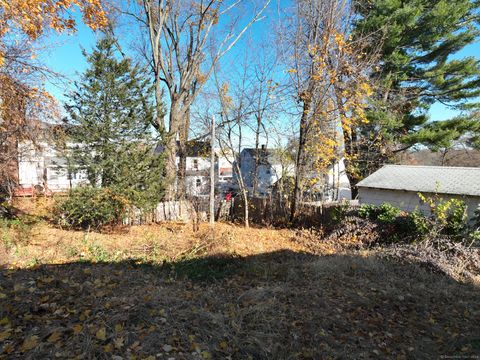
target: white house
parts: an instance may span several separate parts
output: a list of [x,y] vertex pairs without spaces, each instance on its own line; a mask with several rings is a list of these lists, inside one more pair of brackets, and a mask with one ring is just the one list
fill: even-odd
[[[15,192],[16,195],[33,195],[35,191],[48,193],[66,191],[79,185],[88,183],[86,172],[82,171],[68,173],[66,159],[47,141],[35,144],[30,141],[19,144],[18,149],[18,173],[19,185]],[[207,142],[191,141],[187,147],[186,170],[186,184],[188,194],[198,196],[208,196],[210,187],[210,146]],[[217,157],[215,162],[216,184],[221,177],[223,184],[231,183],[232,171],[225,162],[220,169]],[[158,146],[156,151],[162,151],[162,147]],[[177,155],[177,168],[180,160]]]
[[[195,196],[208,196],[210,191],[210,178],[211,156],[211,148],[209,142],[192,140],[187,142],[186,150],[186,167],[185,171],[186,183],[186,190],[188,195]],[[219,178],[219,171],[218,156],[215,156],[215,162],[213,165],[215,168],[215,180],[216,186],[218,186]],[[179,167],[180,161],[179,150],[178,148],[179,144],[177,140],[177,154],[176,158],[177,170]],[[159,145],[155,151],[159,153],[164,151],[163,145]]]
[[250,148],[244,148],[240,154],[240,167],[244,183],[251,194],[253,192],[255,173],[255,165],[257,161],[257,195],[264,196],[271,192],[273,185],[279,180],[282,175],[282,165],[276,158],[273,150],[268,149],[263,145],[260,149]]
[[344,159],[343,157],[331,166],[327,174],[326,185],[327,183],[327,190],[326,194],[327,200],[334,201],[351,200],[351,185],[346,173]]
[[32,195],[35,190],[42,192],[58,192],[65,191],[84,183],[88,182],[85,172],[78,172],[68,173],[65,160],[52,145],[47,142],[41,142],[34,144],[30,141],[26,141],[18,144],[18,187],[15,192],[17,195]]
[[430,166],[396,165],[386,165],[358,183],[359,203],[379,205],[383,203],[389,203],[405,211],[411,212],[417,209],[425,214],[429,214],[430,208],[422,202],[417,193],[421,193],[425,196],[432,196],[436,194],[444,199],[456,198],[461,199],[466,203],[469,218],[473,217],[475,211],[480,203],[480,167],[452,167]]
[[[223,193],[231,191],[233,188],[233,164],[232,166],[233,161],[232,157],[228,157],[222,154],[222,156],[219,155],[217,159],[218,163],[218,187],[219,191]],[[217,155],[218,154],[222,153],[217,151]]]

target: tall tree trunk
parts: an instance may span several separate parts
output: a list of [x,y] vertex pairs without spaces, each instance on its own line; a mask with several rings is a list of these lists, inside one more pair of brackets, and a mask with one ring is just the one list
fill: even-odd
[[215,118],[213,115],[212,119],[211,130],[211,143],[210,166],[210,194],[209,205],[210,217],[209,222],[212,227],[214,226],[215,218],[215,213],[214,215],[215,209],[215,152],[214,148],[215,140]]
[[184,115],[178,100],[172,99],[169,122],[170,125],[168,133],[165,138],[165,169],[167,184],[167,188],[165,194],[166,199],[170,201],[176,199],[177,179],[177,166],[176,162],[177,150],[177,135],[179,134],[180,124],[182,124],[182,118]]
[[344,163],[345,167],[345,171],[350,184],[351,192],[351,198],[354,199],[358,196],[358,189],[356,185],[360,180],[359,174],[355,169],[354,159],[356,155],[355,149],[355,145],[357,138],[356,130],[354,128],[350,128],[350,133],[344,130],[344,135],[345,157]]
[[260,142],[259,138],[261,125],[261,119],[260,115],[257,114],[256,118],[257,120],[257,126],[255,136],[255,159],[253,175],[253,197],[256,197],[258,189],[258,169],[260,157],[260,156],[264,155],[259,153]]
[[245,185],[242,175],[239,158],[238,160],[234,162],[235,170],[235,171],[237,175],[238,183],[242,197],[244,209],[244,226],[248,228],[249,226],[249,213],[248,190]]
[[303,100],[303,111],[300,122],[299,141],[297,153],[296,164],[296,171],[295,175],[294,184],[293,194],[290,212],[290,222],[292,222],[296,219],[298,204],[300,202],[301,188],[301,182],[303,178],[304,174],[304,154],[307,137],[308,117],[310,108],[311,100],[309,97]]
[[185,198],[187,192],[186,175],[187,146],[190,121],[190,112],[188,108],[184,116],[184,121],[181,123],[179,131],[179,143],[178,150],[179,162],[178,167],[177,188],[177,192],[178,198],[183,199]]
[[341,96],[341,90],[338,86],[334,86],[335,94],[337,101],[337,105],[339,113],[341,118],[343,138],[344,144],[344,154],[345,152],[344,160],[345,172],[350,184],[351,194],[352,200],[356,198],[358,194],[358,190],[356,186],[360,179],[359,176],[358,171],[355,170],[354,160],[358,154],[356,153],[355,145],[357,141],[357,135],[355,127],[351,124],[344,124],[347,118],[347,114],[345,110]]
[[245,189],[243,189],[242,194],[243,199],[244,203],[244,226],[247,228],[249,228],[249,208],[248,195],[248,191]]

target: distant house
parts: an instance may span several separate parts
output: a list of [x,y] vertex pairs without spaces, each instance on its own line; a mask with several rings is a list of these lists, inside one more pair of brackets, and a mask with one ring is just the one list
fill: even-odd
[[[205,141],[200,141],[192,140],[187,142],[186,151],[186,190],[188,195],[197,196],[208,196],[210,189],[210,162],[211,150],[210,143]],[[177,154],[176,158],[177,170],[180,162],[179,143],[177,140]],[[218,180],[217,157],[214,164],[216,174],[215,179],[216,183]],[[163,145],[159,145],[155,151],[159,153],[164,151]]]
[[430,213],[428,206],[420,200],[418,193],[428,196],[437,194],[444,199],[455,198],[462,199],[466,204],[469,218],[473,217],[475,209],[480,205],[480,168],[470,167],[413,166],[409,165],[386,165],[357,184],[359,195],[359,203],[380,205],[385,202],[393,205],[405,211],[413,212],[416,208],[426,214]]
[[232,164],[233,160],[224,155],[218,157],[218,188],[220,192],[225,193],[230,192],[233,188],[233,168]]
[[330,167],[326,176],[325,183],[325,192],[324,196],[326,201],[334,201],[351,200],[351,187],[350,182],[347,176],[345,167],[344,158],[341,158],[332,165]]
[[257,162],[256,175],[257,173],[257,195],[264,196],[271,192],[273,184],[278,181],[282,175],[282,165],[276,158],[273,150],[268,149],[263,145],[260,149],[250,148],[244,148],[240,154],[240,167],[244,183],[250,193],[253,193],[255,174],[255,167]]
[[15,195],[33,195],[34,191],[41,192],[59,192],[66,191],[81,184],[88,183],[87,175],[84,171],[75,172],[67,171],[66,160],[52,145],[47,142],[41,142],[34,144],[30,141],[26,141],[18,144],[18,186],[15,190]]

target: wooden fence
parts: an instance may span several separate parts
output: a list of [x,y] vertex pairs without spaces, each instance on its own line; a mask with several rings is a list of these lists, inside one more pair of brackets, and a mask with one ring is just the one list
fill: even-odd
[[[341,216],[342,212],[346,212],[354,210],[359,206],[355,204],[334,202],[328,203],[314,202],[316,203],[300,203],[298,207],[295,224],[299,226],[322,226],[327,225],[336,220]],[[290,210],[291,202],[280,199],[260,198],[249,198],[249,222],[264,225],[284,225],[290,223]],[[233,206],[232,219],[240,221],[244,220],[244,204],[241,198],[235,197]]]
[[[168,221],[176,221],[187,222],[193,219],[200,221],[208,221],[209,217],[209,198],[196,198],[189,200],[160,202],[153,211],[146,211],[136,208],[130,208],[125,215],[123,221],[124,225],[134,225],[154,223],[158,223]],[[216,199],[215,204],[215,219],[229,220],[231,203]]]
[[[209,221],[209,199],[206,197],[180,201],[168,201],[159,203],[153,211],[148,212],[138,209],[130,209],[125,215],[123,223],[127,225],[133,225],[164,222],[165,221]],[[282,226],[288,224],[290,220],[290,203],[281,199],[259,198],[249,198],[249,219],[252,224]],[[342,212],[347,212],[356,209],[356,205],[341,203],[300,203],[295,220],[295,226],[325,226],[337,220]],[[235,197],[229,202],[217,198],[215,202],[215,220],[234,221],[244,221],[244,205],[241,197]]]

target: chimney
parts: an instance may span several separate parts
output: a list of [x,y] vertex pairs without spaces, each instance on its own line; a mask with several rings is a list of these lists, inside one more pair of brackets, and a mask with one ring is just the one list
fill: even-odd
[[262,151],[266,150],[266,145],[264,144],[261,145],[261,150],[264,150]]

